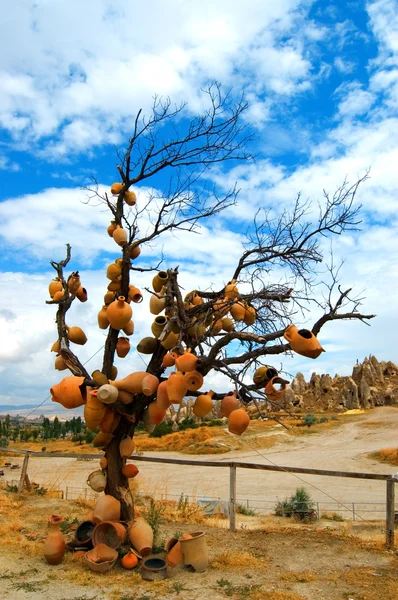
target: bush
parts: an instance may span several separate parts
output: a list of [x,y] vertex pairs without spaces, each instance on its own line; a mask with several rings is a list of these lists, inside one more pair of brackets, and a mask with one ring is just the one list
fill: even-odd
[[322,416],[319,420],[319,423],[323,423],[328,422],[328,418],[326,416]]
[[154,429],[149,435],[150,438],[159,438],[172,433],[172,424],[163,422],[157,425],[156,425]]
[[311,413],[306,415],[305,415],[303,419],[305,426],[306,424],[309,428],[312,425],[317,423],[317,419],[315,415]]
[[314,521],[316,518],[316,512],[314,509],[314,503],[309,492],[303,488],[297,488],[295,494],[288,499],[282,501],[278,501],[274,509],[276,517],[277,516],[293,517],[301,521],[308,522]]

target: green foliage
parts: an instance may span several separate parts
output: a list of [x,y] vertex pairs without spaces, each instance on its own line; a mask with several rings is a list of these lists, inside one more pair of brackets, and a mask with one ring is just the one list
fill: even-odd
[[304,424],[308,426],[309,428],[312,425],[317,423],[317,419],[315,415],[311,413],[306,415],[305,415],[303,419]]
[[314,509],[314,503],[310,494],[305,488],[301,487],[296,489],[296,493],[289,498],[287,498],[281,502],[279,499],[274,509],[274,514],[277,516],[293,517],[301,521],[310,522],[316,519],[316,512]]
[[73,526],[79,524],[80,520],[76,518],[72,519],[66,516],[60,524],[60,529],[62,533],[67,533],[71,530]]
[[165,435],[172,433],[172,424],[170,423],[163,422],[155,426],[154,430],[149,434],[149,437],[154,438],[160,438],[164,436]]
[[322,416],[319,420],[319,423],[323,423],[328,422],[328,418],[326,416]]
[[152,498],[150,498],[149,503],[146,507],[142,512],[143,517],[148,523],[151,527],[153,531],[154,541],[154,552],[159,532],[160,526],[162,522],[162,517],[165,507],[161,503],[157,502]]
[[240,514],[248,516],[255,516],[255,510],[248,507],[247,505],[243,504],[237,504],[236,509],[237,513]]
[[9,442],[7,438],[5,437],[0,437],[0,447],[7,448],[9,444]]

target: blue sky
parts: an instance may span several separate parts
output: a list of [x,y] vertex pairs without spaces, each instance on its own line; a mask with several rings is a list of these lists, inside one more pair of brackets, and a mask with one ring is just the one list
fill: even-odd
[[[57,379],[49,349],[55,336],[52,309],[45,305],[51,260],[62,258],[66,241],[74,248],[71,268],[80,270],[89,293],[89,302],[74,308],[71,317],[87,331],[89,341],[79,355],[85,361],[103,344],[103,334],[95,327],[105,285],[104,268],[115,255],[111,240],[103,235],[110,217],[100,209],[83,203],[87,195],[81,188],[93,174],[104,187],[116,180],[115,145],[122,148],[131,132],[132,120],[139,107],[148,112],[154,94],[167,95],[175,102],[188,101],[188,117],[204,108],[201,89],[214,78],[239,94],[243,89],[251,106],[246,119],[257,135],[257,162],[229,165],[222,179],[230,184],[237,181],[241,191],[237,207],[204,225],[202,236],[171,238],[165,244],[166,267],[181,264],[182,280],[187,289],[226,282],[239,255],[241,236],[259,207],[271,207],[276,213],[292,204],[298,191],[316,203],[325,189],[332,193],[345,177],[352,183],[371,166],[371,179],[360,188],[359,201],[363,203],[362,230],[334,239],[335,258],[346,258],[341,283],[365,294],[363,311],[378,314],[370,329],[361,323],[328,325],[320,335],[327,352],[315,362],[298,357],[283,359],[283,366],[291,374],[301,370],[308,379],[312,371],[349,374],[355,361],[372,352],[380,359],[398,361],[395,339],[397,330],[398,248],[397,192],[398,186],[398,1],[340,2],[281,0],[277,3],[262,0],[168,1],[149,0],[144,4],[119,0],[40,0],[17,0],[0,7],[0,335],[0,403],[39,402]],[[135,309],[136,341],[149,332],[150,320],[145,302]],[[135,353],[121,366],[121,374],[144,365]],[[141,259],[145,265],[156,259],[161,246],[153,246]],[[135,285],[148,286],[149,276],[143,275]],[[226,385],[217,376],[211,387]],[[315,310],[308,323],[320,316]],[[140,188],[143,199],[148,190]]]

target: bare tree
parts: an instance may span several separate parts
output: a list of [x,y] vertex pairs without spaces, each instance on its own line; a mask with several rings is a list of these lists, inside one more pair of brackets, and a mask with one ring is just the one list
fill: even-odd
[[[161,381],[167,379],[162,363],[167,350],[165,340],[173,333],[176,352],[189,348],[198,358],[196,370],[203,376],[217,370],[229,378],[243,404],[268,399],[262,383],[247,384],[247,376],[265,357],[285,354],[291,348],[283,337],[287,326],[304,312],[309,312],[312,301],[322,313],[312,327],[313,334],[317,335],[325,323],[339,319],[359,319],[365,322],[375,316],[359,313],[360,300],[350,298],[350,290],[339,290],[338,298],[333,299],[338,276],[333,268],[329,293],[324,302],[314,299],[315,265],[323,259],[319,244],[319,236],[332,236],[358,227],[360,207],[355,205],[356,192],[366,176],[350,186],[346,180],[331,197],[325,193],[317,218],[307,214],[311,207],[298,196],[292,211],[286,211],[275,220],[267,212],[258,211],[239,260],[230,278],[231,286],[243,284],[246,292],[227,294],[225,286],[218,290],[193,290],[183,298],[178,280],[178,268],[170,268],[164,273],[165,285],[164,293],[166,321],[146,370]],[[136,266],[134,258],[140,250],[167,232],[178,230],[198,232],[200,221],[218,213],[234,203],[238,192],[236,185],[220,196],[216,185],[209,185],[206,171],[219,162],[251,160],[248,145],[252,138],[242,119],[247,106],[243,99],[235,102],[230,93],[224,94],[218,84],[206,89],[210,107],[203,115],[184,120],[185,104],[173,108],[170,101],[155,98],[150,117],[145,119],[140,110],[135,120],[133,134],[126,149],[118,154],[120,162],[117,168],[121,179],[116,196],[101,193],[96,182],[89,188],[89,201],[106,205],[112,216],[112,228],[124,229],[126,235],[120,260],[121,272],[115,287],[115,297],[129,298],[130,272],[147,270]],[[128,521],[133,517],[133,503],[126,477],[121,472],[126,460],[119,453],[119,442],[126,436],[133,437],[135,428],[148,406],[156,397],[140,393],[127,405],[117,399],[110,407],[121,417],[112,439],[105,449],[107,461],[107,493],[121,501],[122,519]],[[47,302],[58,305],[57,324],[60,355],[73,375],[85,377],[85,386],[98,389],[100,383],[88,373],[70,348],[65,317],[76,295],[63,274],[71,255],[69,244],[65,260],[52,264],[62,285],[63,297]],[[102,373],[106,380],[112,379],[112,371],[119,330],[109,327],[103,358]],[[132,198],[130,188],[149,179],[154,182],[145,205],[129,207],[127,201]],[[286,268],[288,275],[284,283],[267,282],[274,267]],[[226,315],[238,304],[244,308],[246,318],[231,319]],[[167,189],[162,189],[157,178],[162,171],[169,174]],[[200,391],[190,391],[189,396],[198,396]],[[226,391],[213,396],[220,400]],[[148,295],[160,293],[148,289]]]

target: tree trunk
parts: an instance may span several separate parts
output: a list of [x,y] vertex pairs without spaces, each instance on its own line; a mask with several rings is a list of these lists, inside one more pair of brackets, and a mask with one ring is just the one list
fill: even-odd
[[129,479],[122,474],[122,467],[126,464],[126,460],[120,456],[119,445],[122,439],[126,435],[134,435],[131,432],[132,424],[124,417],[122,417],[118,426],[114,433],[114,437],[105,452],[105,456],[108,462],[107,467],[107,485],[105,489],[105,493],[111,495],[121,502],[121,520],[128,522],[134,519],[134,504],[132,495],[129,486]]

